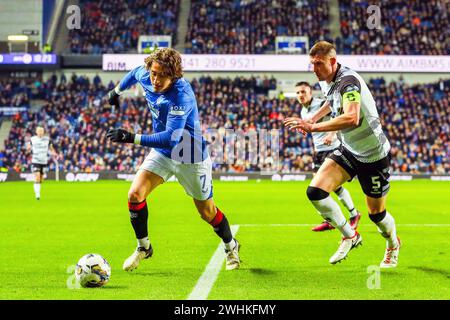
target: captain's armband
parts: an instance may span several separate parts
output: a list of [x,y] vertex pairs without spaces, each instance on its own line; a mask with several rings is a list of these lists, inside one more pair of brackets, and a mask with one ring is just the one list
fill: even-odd
[[361,97],[359,92],[355,90],[353,91],[345,92],[342,97],[342,100],[344,104],[352,102],[355,102],[360,103],[361,101]]

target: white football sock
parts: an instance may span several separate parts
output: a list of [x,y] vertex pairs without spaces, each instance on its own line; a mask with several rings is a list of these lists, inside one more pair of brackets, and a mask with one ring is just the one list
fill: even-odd
[[34,186],[34,190],[36,198],[40,198],[40,196],[41,184],[39,183],[35,183]]
[[343,187],[341,187],[338,193],[337,191],[336,193],[340,201],[348,210],[350,214],[350,217],[354,217],[357,215],[357,211],[355,209],[354,203],[348,190]]
[[387,212],[384,218],[380,222],[376,223],[378,230],[387,241],[387,246],[390,248],[396,248],[398,245],[398,241],[396,231],[395,219]]
[[226,250],[230,250],[235,248],[236,244],[235,240],[233,238],[229,243],[225,243],[225,246]]
[[144,247],[145,249],[149,249],[150,243],[149,238],[147,237],[145,237],[141,239],[137,239],[138,245],[138,247]]
[[330,195],[324,199],[320,200],[311,200],[311,202],[319,213],[332,225],[340,231],[345,238],[352,238],[355,234],[355,232],[348,223],[342,212],[340,207],[337,202],[333,200],[333,199]]

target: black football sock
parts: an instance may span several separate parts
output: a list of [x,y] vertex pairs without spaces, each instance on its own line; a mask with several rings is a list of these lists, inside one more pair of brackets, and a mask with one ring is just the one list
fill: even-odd
[[148,210],[146,200],[139,203],[134,203],[128,202],[131,223],[133,227],[137,239],[142,239],[148,236],[148,229],[147,225],[148,215]]
[[222,239],[225,244],[230,243],[233,239],[233,238],[229,224],[229,223],[225,215],[221,212],[219,208],[216,207],[217,210],[216,215],[212,221],[210,223],[213,227],[216,234]]

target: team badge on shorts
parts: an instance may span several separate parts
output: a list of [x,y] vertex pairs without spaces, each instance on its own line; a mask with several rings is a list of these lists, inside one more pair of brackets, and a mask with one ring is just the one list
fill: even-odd
[[334,150],[333,153],[334,155],[339,157],[343,155],[342,154],[340,150]]

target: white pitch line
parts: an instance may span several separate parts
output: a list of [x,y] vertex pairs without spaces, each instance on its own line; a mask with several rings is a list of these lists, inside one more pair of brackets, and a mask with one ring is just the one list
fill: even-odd
[[[318,224],[240,224],[241,227],[310,227],[315,226]],[[395,226],[400,227],[450,227],[450,224],[398,224]],[[365,227],[369,226],[373,226],[373,224],[362,224],[364,225],[359,225]]]
[[308,227],[318,225],[316,224],[240,224],[240,226],[245,227]]
[[[188,300],[206,300],[222,268],[225,259],[225,255],[223,243],[221,242],[210,260],[203,273],[197,282],[194,288],[187,299]],[[239,228],[239,225],[233,225],[230,227],[234,238]]]

